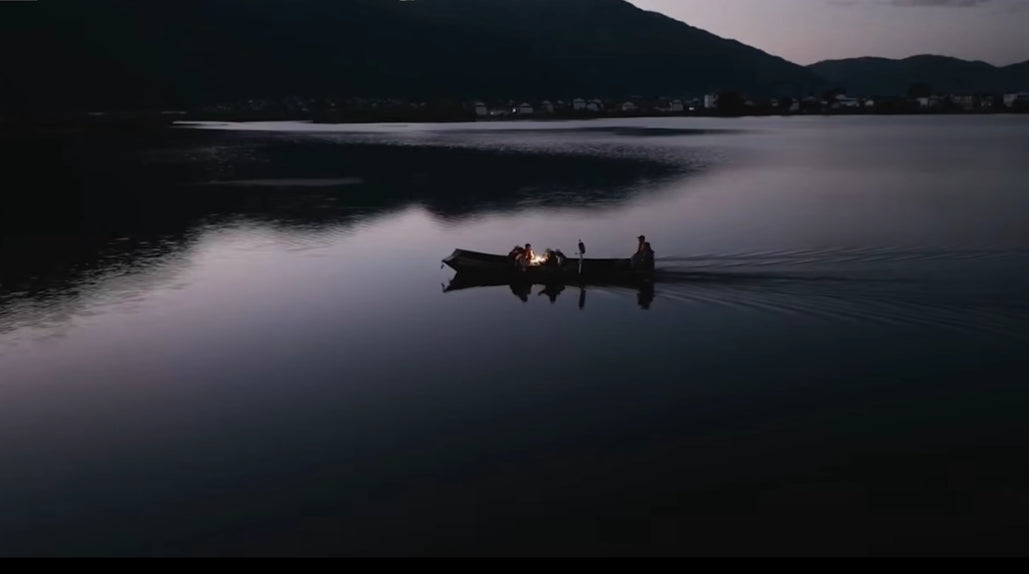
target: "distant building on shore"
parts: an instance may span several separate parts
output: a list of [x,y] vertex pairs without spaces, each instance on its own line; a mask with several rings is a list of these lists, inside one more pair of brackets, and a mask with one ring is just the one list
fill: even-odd
[[1018,93],[1013,93],[1004,95],[1004,106],[1011,109],[1017,105],[1029,105],[1029,93],[1025,92]]
[[967,111],[971,111],[975,109],[977,104],[977,98],[973,96],[964,95],[966,96],[951,96],[951,103],[958,108]]
[[831,106],[832,109],[855,109],[860,107],[861,103],[859,99],[845,96],[841,94],[836,96],[834,101]]

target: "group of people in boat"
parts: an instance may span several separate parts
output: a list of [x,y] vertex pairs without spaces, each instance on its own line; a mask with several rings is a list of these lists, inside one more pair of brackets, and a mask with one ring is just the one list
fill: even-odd
[[563,265],[567,258],[561,250],[556,250],[546,249],[542,257],[538,258],[531,245],[527,243],[523,246],[516,246],[509,252],[508,257],[512,259],[515,263],[523,267],[531,265],[558,266]]
[[[516,264],[523,267],[527,267],[531,265],[556,266],[561,266],[567,261],[567,257],[559,250],[546,249],[542,258],[537,257],[530,243],[527,243],[523,246],[517,245],[509,252],[508,257]],[[655,255],[650,243],[646,240],[645,236],[639,235],[637,249],[630,259],[630,263],[633,269],[653,269]],[[580,240],[578,245],[580,259],[585,253],[585,244]]]

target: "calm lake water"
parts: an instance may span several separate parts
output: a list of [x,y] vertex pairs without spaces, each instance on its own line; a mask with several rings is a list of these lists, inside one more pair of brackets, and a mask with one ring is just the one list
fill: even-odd
[[[65,133],[9,145],[4,224],[0,242],[0,555],[561,554],[1025,554],[1029,525],[1029,359],[1029,117],[702,119],[382,126],[275,124],[185,126],[162,133]],[[505,285],[443,292],[454,274],[439,264],[455,248],[504,253],[520,242],[572,252],[581,237],[594,257],[629,256],[641,232],[654,244],[659,272],[653,294],[606,286],[520,293]]]

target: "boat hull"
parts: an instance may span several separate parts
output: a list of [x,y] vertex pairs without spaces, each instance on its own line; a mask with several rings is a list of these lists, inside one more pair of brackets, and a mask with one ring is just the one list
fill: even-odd
[[653,289],[654,281],[652,277],[646,276],[631,276],[600,278],[560,277],[551,275],[543,276],[511,276],[492,274],[462,272],[456,274],[442,290],[446,293],[484,287],[496,287],[507,286],[513,288],[532,288],[536,286],[544,286],[549,288],[560,287],[582,288],[595,287],[618,287],[632,289]]
[[541,282],[552,281],[570,281],[583,280],[644,278],[652,274],[653,270],[634,268],[630,259],[583,259],[580,266],[580,259],[568,259],[561,265],[542,265],[522,266],[506,256],[473,252],[457,249],[451,255],[444,259],[443,263],[461,274],[495,277],[499,279],[521,279]]

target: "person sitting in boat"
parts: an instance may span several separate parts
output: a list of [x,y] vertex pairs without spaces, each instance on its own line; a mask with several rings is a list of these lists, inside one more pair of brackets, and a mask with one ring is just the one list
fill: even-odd
[[513,255],[515,264],[524,269],[532,264],[532,260],[535,256],[532,250],[531,244],[526,243],[524,247],[517,247],[513,249],[509,256]]
[[561,251],[556,251],[548,248],[545,252],[544,258],[543,265],[549,267],[556,267],[561,265],[561,260],[559,255]]
[[641,235],[637,237],[638,243],[637,249],[630,259],[630,263],[632,268],[639,268],[642,264],[645,242],[645,236]]
[[654,253],[649,242],[646,242],[644,236],[639,236],[639,246],[637,251],[630,260],[632,268],[637,269],[653,269],[654,265]]
[[566,255],[562,251],[558,249],[553,252],[553,256],[557,266],[563,266],[567,260]]
[[642,263],[644,269],[653,270],[655,263],[655,255],[650,243],[645,241],[644,245],[641,259]]
[[516,245],[509,253],[508,257],[512,259],[513,261],[518,262],[524,255],[524,249],[521,245]]
[[533,252],[531,244],[526,243],[524,247],[523,254],[523,258],[526,264],[531,263],[535,257],[535,253]]

